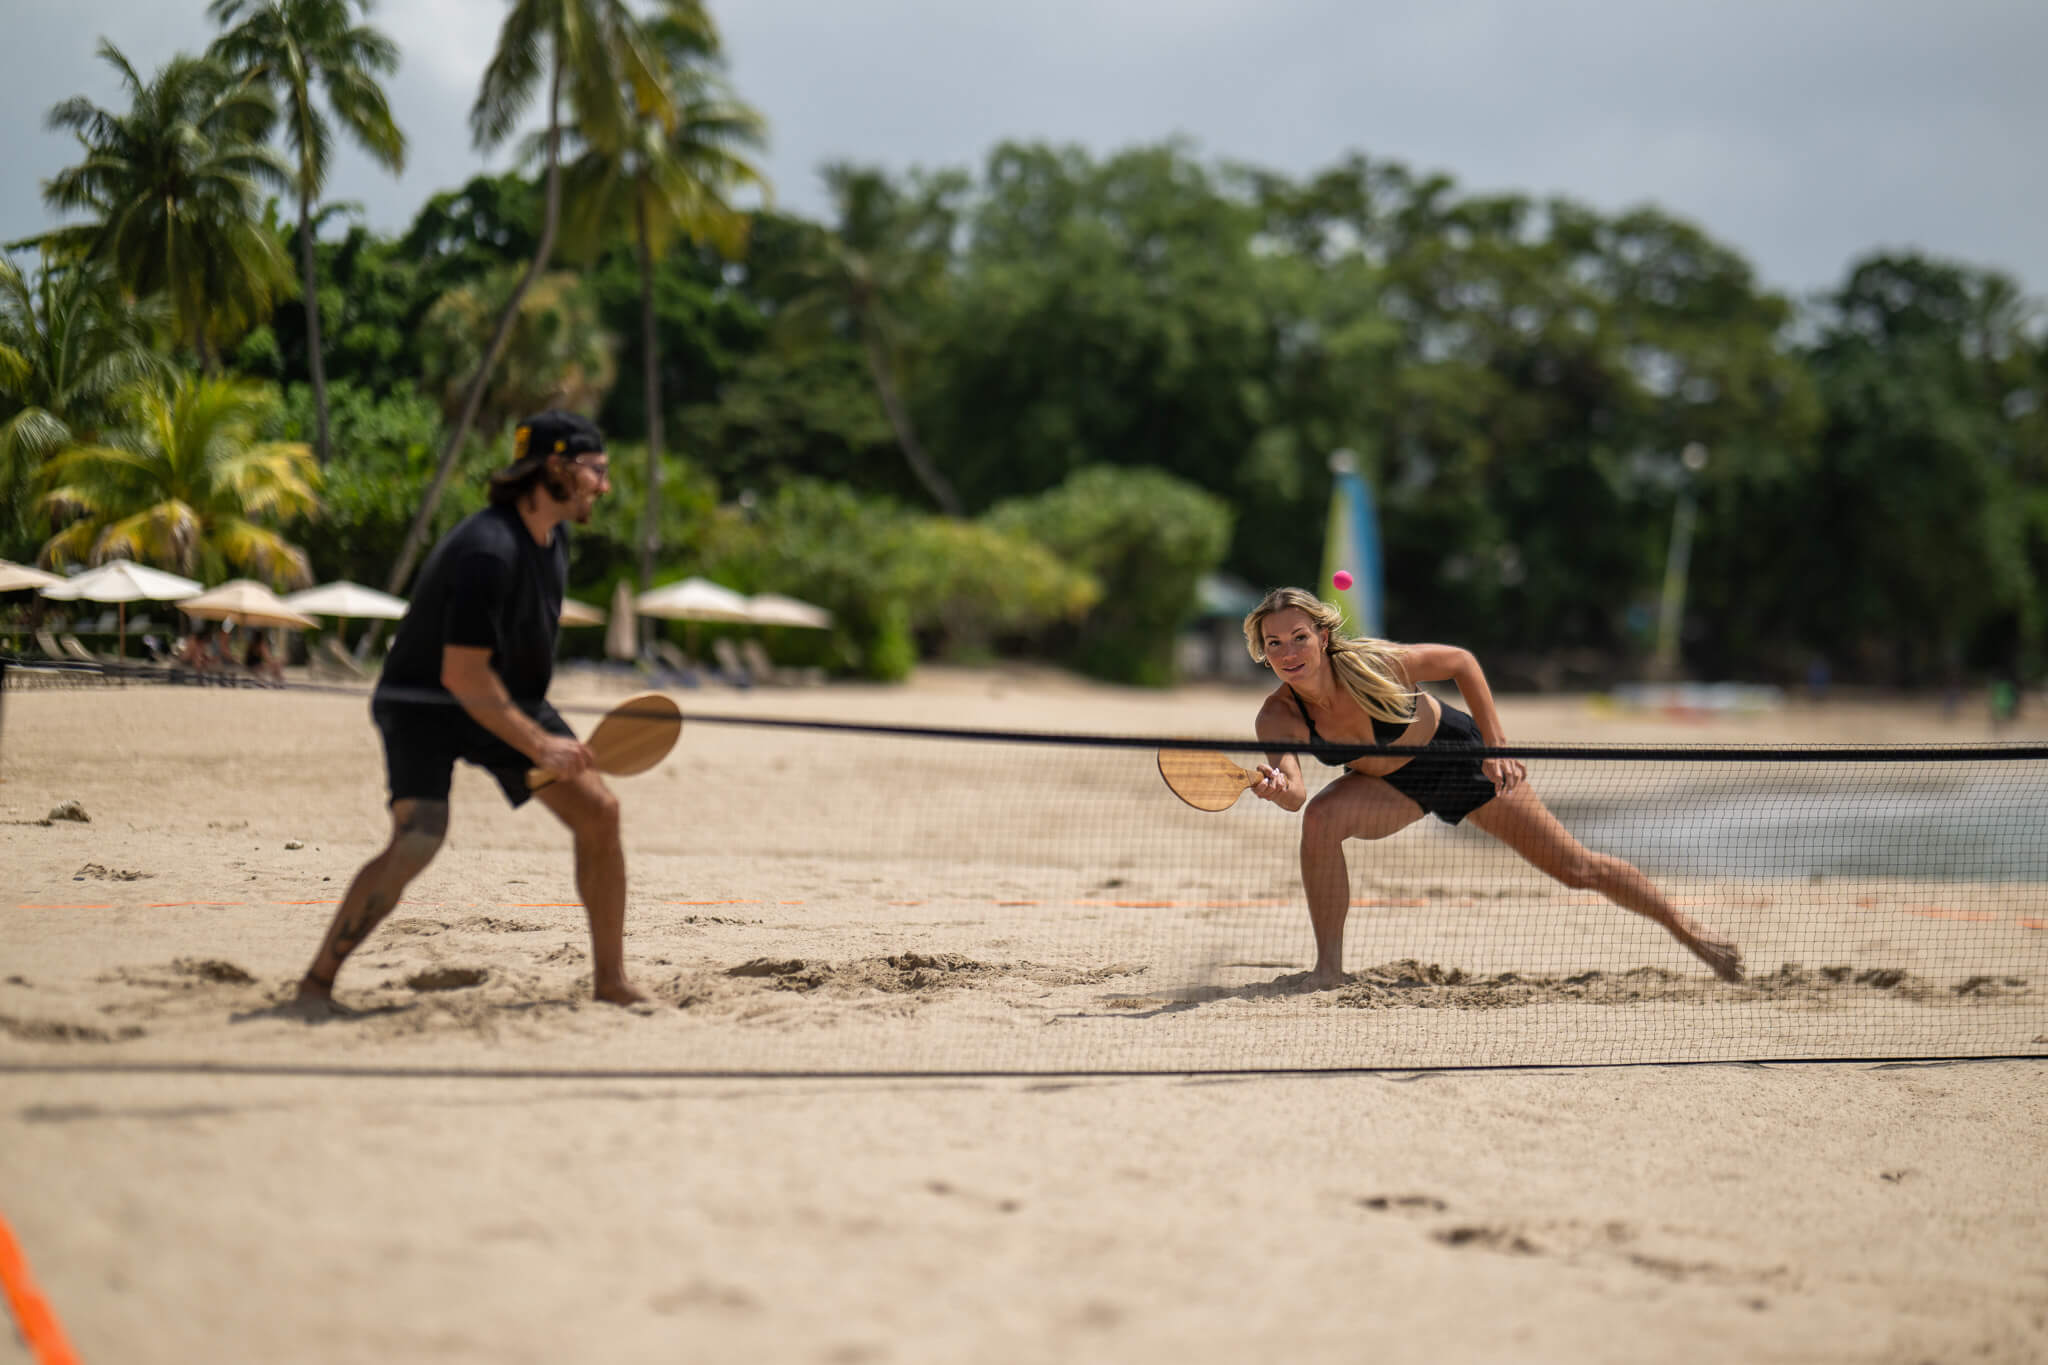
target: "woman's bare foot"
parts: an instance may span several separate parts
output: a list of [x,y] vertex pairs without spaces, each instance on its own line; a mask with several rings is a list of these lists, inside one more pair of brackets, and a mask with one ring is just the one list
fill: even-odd
[[300,979],[297,986],[295,999],[301,1002],[322,1002],[331,1003],[332,998],[333,984],[331,980],[323,982],[309,973]]
[[1337,968],[1319,966],[1315,969],[1301,975],[1298,979],[1300,983],[1299,988],[1304,991],[1320,991],[1340,988],[1351,983],[1352,979],[1349,974]]
[[625,1006],[643,1003],[652,1003],[652,998],[622,978],[615,982],[598,984],[594,990],[594,998],[601,1002]]
[[1731,941],[1710,934],[1701,934],[1696,936],[1681,936],[1681,942],[1713,971],[1718,978],[1726,982],[1739,984],[1745,980],[1741,949]]

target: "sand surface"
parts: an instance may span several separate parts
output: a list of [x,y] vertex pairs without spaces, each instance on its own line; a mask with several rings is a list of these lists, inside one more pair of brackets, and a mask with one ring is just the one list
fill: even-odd
[[[631,859],[628,962],[661,1004],[625,1012],[587,1002],[588,948],[563,833],[539,807],[513,813],[482,774],[458,772],[449,845],[341,977],[339,1016],[312,1024],[280,1008],[344,885],[384,837],[382,758],[359,694],[139,688],[9,691],[0,757],[0,1208],[85,1361],[548,1361],[1351,1360],[2027,1361],[2048,1358],[2048,1060],[1749,1062],[1730,1059],[2036,1054],[2048,1046],[2048,906],[2034,877],[1959,875],[1939,811],[1986,785],[2020,823],[2037,819],[2043,767],[1870,769],[1832,780],[1904,815],[1900,865],[1839,869],[1723,832],[1675,847],[1611,814],[1649,801],[1706,831],[1760,781],[1794,829],[1818,785],[1789,766],[1695,773],[1560,762],[1534,768],[1536,787],[1745,947],[1752,980],[1719,984],[1653,926],[1541,878],[1472,831],[1422,826],[1353,853],[1352,987],[1302,995],[1290,983],[1309,959],[1288,815],[1263,806],[1204,816],[1163,798],[1149,751],[902,739],[692,722],[664,765],[619,784]],[[1036,670],[930,670],[906,686],[678,692],[688,713],[1131,735],[1241,736],[1259,694],[1225,686],[1139,694]],[[1709,719],[1615,711],[1575,698],[1507,698],[1509,732],[1521,743],[1971,743],[2048,734],[2038,710],[1994,737],[1977,711],[1848,701]],[[624,695],[612,680],[566,675],[557,700],[594,710]],[[1375,1068],[1347,1074],[1190,1074],[1290,1067]],[[90,821],[44,820],[67,799]]]

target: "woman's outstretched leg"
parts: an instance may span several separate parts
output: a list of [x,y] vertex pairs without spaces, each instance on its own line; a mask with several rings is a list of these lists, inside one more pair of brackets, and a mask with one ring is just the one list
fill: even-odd
[[1624,859],[1591,851],[1570,834],[1529,787],[1523,786],[1474,810],[1467,820],[1506,844],[1540,870],[1570,888],[1592,890],[1620,906],[1660,924],[1723,980],[1738,983],[1743,979],[1742,953],[1735,943],[1705,927],[1674,906],[1642,872]]

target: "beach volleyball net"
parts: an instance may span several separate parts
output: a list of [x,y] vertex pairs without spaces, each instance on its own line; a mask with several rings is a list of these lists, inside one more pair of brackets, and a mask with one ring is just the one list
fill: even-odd
[[[1386,839],[1349,841],[1348,984],[1302,991],[1314,946],[1298,866],[1301,817],[1247,795],[1219,813],[1191,809],[1161,779],[1160,751],[1216,750],[1249,767],[1263,756],[1240,737],[1070,735],[779,719],[699,710],[686,692],[682,740],[658,770],[614,783],[627,816],[629,962],[681,1023],[663,1058],[679,1070],[750,1072],[1162,1072],[2048,1055],[2048,747],[1519,746],[1532,789],[1587,848],[1634,864],[1680,911],[1743,949],[1746,980],[1722,982],[1657,923],[1548,877],[1476,827],[1423,818]],[[489,787],[458,787],[451,852],[503,877],[453,894],[424,877],[387,926],[344,975],[339,998],[387,1015],[455,1009],[456,992],[407,991],[409,966],[475,962],[477,986],[461,1008],[522,1020],[536,995],[576,999],[583,924],[561,842],[542,812],[507,813]],[[381,789],[381,766],[360,689],[320,698],[193,691],[190,707],[332,707],[354,788]],[[278,913],[301,918],[309,957],[334,906],[277,891]],[[9,746],[36,720],[20,695],[8,702]],[[54,714],[89,698],[59,690],[34,700]],[[605,707],[562,707],[584,734]],[[1304,760],[1312,796],[1335,771]],[[272,779],[316,781],[320,763]]]

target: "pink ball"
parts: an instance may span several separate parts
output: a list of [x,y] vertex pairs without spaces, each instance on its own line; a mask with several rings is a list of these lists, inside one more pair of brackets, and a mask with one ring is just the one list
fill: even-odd
[[1339,591],[1348,590],[1353,585],[1353,577],[1348,571],[1340,569],[1334,573],[1332,580],[1333,586]]

